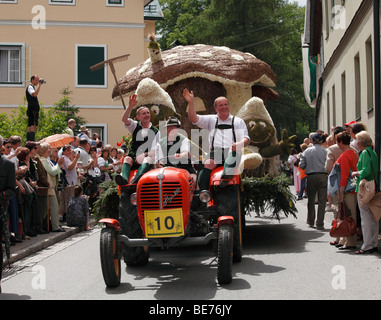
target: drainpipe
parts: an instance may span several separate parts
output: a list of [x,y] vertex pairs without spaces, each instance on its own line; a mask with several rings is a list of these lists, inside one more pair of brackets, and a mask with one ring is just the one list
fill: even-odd
[[374,111],[375,109],[375,152],[377,153],[379,160],[381,160],[380,153],[381,123],[380,89],[381,91],[380,84],[380,4],[380,0],[373,0],[373,6],[374,28],[374,74],[375,80],[374,84],[375,102]]

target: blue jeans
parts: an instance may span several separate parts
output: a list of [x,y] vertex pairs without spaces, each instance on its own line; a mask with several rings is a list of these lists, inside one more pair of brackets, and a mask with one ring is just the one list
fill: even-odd
[[303,196],[303,194],[306,188],[307,177],[305,177],[301,179],[301,185],[300,192],[298,194],[298,198],[302,198]]

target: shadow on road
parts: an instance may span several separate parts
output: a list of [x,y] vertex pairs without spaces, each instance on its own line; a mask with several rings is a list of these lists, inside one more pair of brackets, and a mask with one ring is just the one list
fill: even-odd
[[[211,299],[215,297],[217,291],[222,289],[229,290],[246,290],[251,288],[251,284],[243,278],[249,276],[258,276],[269,273],[276,273],[286,269],[281,266],[265,265],[260,256],[270,254],[301,253],[306,251],[305,246],[307,242],[317,240],[322,234],[314,230],[302,230],[296,227],[292,217],[281,221],[258,218],[247,222],[243,237],[243,257],[241,262],[233,264],[233,283],[221,287],[217,282],[217,263],[211,246],[199,247],[175,248],[163,251],[152,249],[149,264],[143,267],[125,267],[124,272],[128,273],[128,277],[133,277],[133,284],[125,283],[115,289],[106,289],[108,294],[120,294],[132,291],[156,290],[155,299]],[[155,279],[155,284],[145,285],[148,281],[143,280]],[[142,285],[136,282],[141,281]]]

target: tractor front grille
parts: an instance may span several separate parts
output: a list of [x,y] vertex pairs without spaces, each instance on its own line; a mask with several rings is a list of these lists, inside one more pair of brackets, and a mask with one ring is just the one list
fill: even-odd
[[143,211],[148,210],[162,210],[174,208],[181,208],[183,205],[183,196],[180,183],[176,182],[161,182],[161,186],[159,182],[153,183],[144,183],[141,188],[140,197],[140,206]]

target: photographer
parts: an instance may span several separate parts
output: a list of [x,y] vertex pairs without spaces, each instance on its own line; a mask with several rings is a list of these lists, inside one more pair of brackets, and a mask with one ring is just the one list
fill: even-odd
[[32,75],[30,82],[32,82],[28,86],[26,90],[26,96],[28,104],[27,112],[28,120],[27,137],[27,141],[35,141],[35,135],[36,129],[38,125],[40,105],[37,97],[40,91],[42,84],[47,83],[36,75]]

